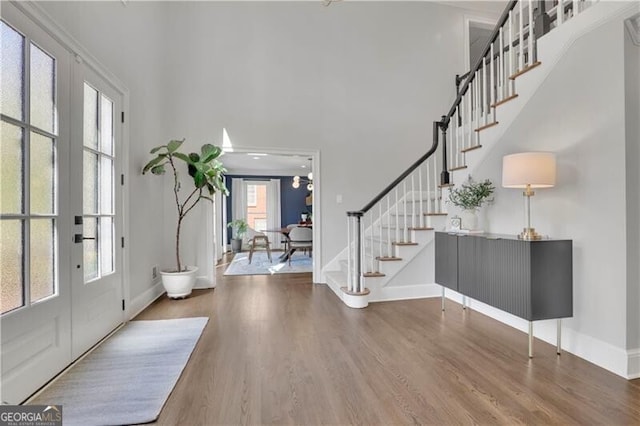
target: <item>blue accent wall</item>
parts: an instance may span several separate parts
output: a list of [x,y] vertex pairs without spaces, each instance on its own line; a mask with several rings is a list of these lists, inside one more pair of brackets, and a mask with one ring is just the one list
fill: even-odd
[[297,189],[292,187],[293,176],[257,176],[235,175],[226,175],[226,186],[229,191],[229,195],[227,199],[227,217],[229,221],[232,220],[232,207],[233,203],[232,196],[232,178],[239,178],[257,181],[263,180],[268,181],[271,179],[279,179],[281,191],[280,197],[281,203],[281,226],[285,227],[289,224],[298,223],[301,219],[301,213],[306,212],[312,212],[312,207],[305,205],[306,197],[309,193],[303,185]]

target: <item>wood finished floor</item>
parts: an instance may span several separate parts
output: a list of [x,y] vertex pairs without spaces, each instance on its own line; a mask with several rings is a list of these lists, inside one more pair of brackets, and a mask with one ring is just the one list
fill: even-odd
[[528,360],[526,335],[474,311],[462,311],[461,306],[449,301],[445,315],[441,312],[439,299],[376,303],[363,310],[348,309],[325,285],[311,285],[310,274],[293,274],[270,276],[222,277],[223,268],[219,268],[218,287],[214,290],[197,291],[187,300],[171,301],[163,296],[135,319],[160,319],[199,316],[208,316],[210,320],[188,364],[156,423],[160,425],[271,424],[403,424],[575,424],[640,425],[640,380],[628,381],[567,353],[557,357],[552,346],[536,340],[536,358]]

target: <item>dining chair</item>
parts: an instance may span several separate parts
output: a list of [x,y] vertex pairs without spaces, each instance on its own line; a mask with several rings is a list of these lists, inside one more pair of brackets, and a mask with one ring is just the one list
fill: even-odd
[[251,264],[254,251],[263,249],[267,251],[268,258],[271,263],[272,261],[270,245],[270,242],[266,234],[255,230],[249,227],[249,232],[252,236],[248,242],[249,246],[249,250],[248,263]]
[[[306,227],[293,227],[289,233],[289,246],[291,251],[294,251],[298,249],[309,249],[309,256],[311,257],[312,250],[313,246],[313,232],[312,228]],[[290,266],[292,257],[290,254],[288,261]]]

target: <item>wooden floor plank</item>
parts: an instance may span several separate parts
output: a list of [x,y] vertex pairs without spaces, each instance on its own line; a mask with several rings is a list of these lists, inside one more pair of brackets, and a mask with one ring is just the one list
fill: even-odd
[[195,291],[189,299],[172,301],[162,297],[135,319],[154,319],[207,316],[210,320],[183,374],[160,415],[157,425],[276,424],[533,424],[640,424],[640,380],[627,381],[568,353],[556,356],[554,346],[535,340],[535,358],[527,358],[527,335],[470,309],[464,310],[457,304],[448,300],[443,314],[439,299],[376,303],[363,310],[348,309],[325,285],[312,285],[310,274],[289,274],[266,276],[222,276],[223,268],[219,268],[217,289]]

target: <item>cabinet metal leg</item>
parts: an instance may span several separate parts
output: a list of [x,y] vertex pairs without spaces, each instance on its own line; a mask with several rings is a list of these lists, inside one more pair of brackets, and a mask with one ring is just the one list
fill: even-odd
[[441,303],[441,307],[442,311],[445,311],[445,289],[446,288],[442,287]]
[[533,322],[529,320],[529,325],[528,344],[528,354],[529,358],[533,358]]
[[557,321],[557,354],[560,355],[561,353],[561,341],[562,325],[562,321],[563,320],[559,319]]

